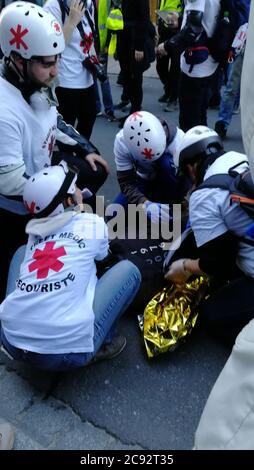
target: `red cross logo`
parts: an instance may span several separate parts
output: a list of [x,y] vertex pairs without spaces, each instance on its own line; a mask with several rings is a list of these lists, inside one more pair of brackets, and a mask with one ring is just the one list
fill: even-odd
[[45,246],[43,250],[36,249],[32,257],[37,261],[33,261],[28,267],[30,272],[37,270],[37,279],[45,279],[48,275],[50,269],[56,272],[60,271],[65,264],[57,259],[67,254],[64,247],[62,246],[58,248],[54,249],[55,241],[51,242],[46,242]]
[[16,43],[16,47],[19,51],[21,45],[26,51],[28,48],[27,44],[23,41],[22,37],[26,35],[28,33],[28,29],[26,27],[22,32],[21,29],[22,27],[19,23],[17,26],[17,31],[15,31],[12,27],[10,30],[14,37],[13,38],[10,42],[9,40],[10,45],[12,45]]
[[150,160],[152,160],[152,158],[154,155],[155,154],[151,152],[153,152],[151,148],[150,149],[146,148],[144,148],[144,151],[143,149],[142,153],[145,157],[145,159]]
[[83,40],[81,40],[80,45],[83,49],[84,54],[85,54],[89,52],[93,42],[92,33],[91,31],[88,36],[86,33],[85,35],[85,39]]
[[50,142],[48,144],[48,149],[49,157],[53,156],[52,155],[55,142],[55,139],[53,135],[51,135]]
[[34,214],[35,213],[36,205],[36,204],[33,200],[30,205],[29,207],[29,204],[25,201],[24,200],[24,204],[26,208],[30,213]]
[[137,121],[138,118],[142,118],[143,117],[141,113],[140,115],[140,112],[135,112],[131,114],[129,118],[130,121]]
[[56,33],[60,33],[61,31],[61,29],[59,23],[55,22],[54,22],[53,26],[56,32]]

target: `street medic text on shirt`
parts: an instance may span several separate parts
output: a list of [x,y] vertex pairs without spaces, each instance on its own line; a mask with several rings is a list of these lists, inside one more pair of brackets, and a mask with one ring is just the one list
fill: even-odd
[[[68,232],[62,232],[64,233],[60,233],[59,238],[62,239],[72,239],[77,242],[78,246],[80,249],[85,248],[86,244],[85,245],[84,239],[81,238],[77,235],[72,234],[74,233]],[[34,247],[41,243],[45,242],[49,240],[53,240],[55,236],[55,234],[51,234],[53,235],[49,235],[43,238],[40,238],[38,237],[35,242],[31,245],[30,250],[33,250]]]

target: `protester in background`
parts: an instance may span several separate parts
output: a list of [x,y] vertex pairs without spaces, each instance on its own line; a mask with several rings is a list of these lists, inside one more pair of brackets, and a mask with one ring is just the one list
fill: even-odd
[[[154,41],[155,31],[150,19],[149,0],[125,0],[122,4],[122,12],[124,24],[124,28],[118,36],[119,45],[118,48],[118,58],[124,79],[122,101],[126,101],[127,96],[131,104],[130,114],[141,109],[143,97],[143,91],[142,87],[143,77],[143,72],[149,68],[150,64],[155,58],[155,54],[154,50],[155,46]],[[122,127],[125,117],[119,125]]]
[[[108,43],[107,39],[108,37],[107,20],[109,15],[111,6],[114,2],[107,0],[97,0],[97,11],[99,38],[99,50],[97,51],[100,62],[103,66],[103,71],[106,77],[107,76],[108,58]],[[95,83],[96,99],[96,112],[97,116],[102,115],[102,106],[100,94],[100,89],[106,118],[111,122],[116,121],[116,118],[114,114],[114,108],[109,77],[103,81],[98,81],[95,76],[94,83]]]
[[[162,103],[167,103],[165,109],[166,112],[175,111],[177,108],[179,76],[180,72],[180,56],[177,49],[172,49],[171,53],[163,56],[157,55],[156,64],[157,73],[164,87],[164,94],[157,100]],[[180,29],[184,4],[182,1],[176,0],[161,0],[159,3],[159,10],[157,10],[158,20],[158,32],[159,36],[158,40],[158,44],[163,43],[167,40],[171,39]]]
[[227,82],[221,98],[219,113],[217,122],[215,124],[215,130],[222,138],[226,138],[227,131],[231,121],[234,113],[235,104],[240,90],[241,78],[244,54],[248,23],[246,23],[240,27],[235,38],[233,42],[231,51],[230,56],[232,62],[229,65],[229,72]]
[[185,131],[195,126],[200,124],[207,125],[207,110],[209,101],[210,89],[218,64],[212,57],[208,48],[208,38],[211,38],[215,29],[217,19],[220,9],[220,0],[186,0],[181,31],[170,39],[158,46],[158,54],[164,55],[171,52],[171,50],[177,49],[182,53],[180,66],[181,70],[179,89],[179,104],[180,108],[179,121],[180,128]]

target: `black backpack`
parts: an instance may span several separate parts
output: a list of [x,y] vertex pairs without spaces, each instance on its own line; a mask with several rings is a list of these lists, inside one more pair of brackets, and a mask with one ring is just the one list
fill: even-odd
[[[254,223],[254,184],[250,170],[248,169],[241,173],[234,170],[242,164],[247,162],[244,160],[229,168],[228,174],[217,174],[212,176],[208,178],[194,190],[196,191],[206,188],[218,188],[228,190],[230,194],[230,198],[231,204],[237,204],[252,218]],[[254,246],[254,241],[244,238],[245,241]]]
[[221,0],[220,12],[218,16],[216,26],[213,35],[209,40],[209,51],[215,61],[220,63],[220,65],[225,66],[228,61],[228,55],[233,41],[239,27],[243,24],[248,21],[248,16],[249,10],[248,3],[244,0]]

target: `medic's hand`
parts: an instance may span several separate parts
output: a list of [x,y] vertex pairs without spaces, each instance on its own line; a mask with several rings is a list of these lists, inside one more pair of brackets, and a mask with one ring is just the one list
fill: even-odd
[[95,153],[90,153],[84,158],[87,160],[91,167],[94,171],[97,171],[96,163],[100,163],[105,169],[108,174],[110,170],[108,163],[99,155]]
[[160,221],[164,223],[168,223],[172,220],[172,216],[171,209],[168,204],[162,204],[149,201],[144,202],[144,207],[147,215],[151,220],[152,222],[157,223]]

